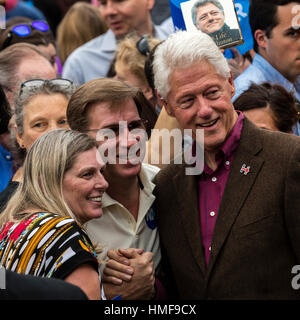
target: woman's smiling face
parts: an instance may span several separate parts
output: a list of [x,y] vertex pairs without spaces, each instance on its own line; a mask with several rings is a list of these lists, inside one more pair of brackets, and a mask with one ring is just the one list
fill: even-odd
[[109,185],[103,176],[104,165],[97,160],[97,149],[93,148],[78,155],[73,165],[65,174],[63,180],[63,197],[74,214],[81,223],[84,223],[91,219],[102,217],[102,196]]

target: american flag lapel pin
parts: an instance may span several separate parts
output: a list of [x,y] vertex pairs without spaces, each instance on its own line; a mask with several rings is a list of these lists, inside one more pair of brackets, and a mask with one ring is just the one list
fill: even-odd
[[241,172],[242,174],[247,175],[250,171],[250,166],[247,166],[246,168],[246,164],[243,164],[240,170],[240,174]]

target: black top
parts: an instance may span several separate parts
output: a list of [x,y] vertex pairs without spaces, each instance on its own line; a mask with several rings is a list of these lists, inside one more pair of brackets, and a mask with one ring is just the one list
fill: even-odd
[[7,186],[0,194],[0,215],[5,208],[8,202],[15,192],[19,184],[19,182],[15,181],[10,181]]

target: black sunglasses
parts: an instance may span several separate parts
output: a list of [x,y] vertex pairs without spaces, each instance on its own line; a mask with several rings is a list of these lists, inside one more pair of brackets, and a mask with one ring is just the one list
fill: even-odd
[[142,55],[147,56],[150,52],[150,50],[148,40],[148,36],[146,35],[144,35],[137,41],[136,46],[138,50]]

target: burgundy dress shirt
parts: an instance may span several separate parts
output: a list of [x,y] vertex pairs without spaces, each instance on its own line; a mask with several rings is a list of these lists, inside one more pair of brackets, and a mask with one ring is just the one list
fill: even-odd
[[244,116],[240,111],[238,118],[228,137],[220,150],[216,156],[217,168],[214,172],[205,163],[203,173],[199,176],[198,187],[198,203],[200,219],[200,227],[202,239],[202,243],[205,254],[206,265],[208,265],[209,260],[214,229],[223,194],[229,174],[231,165],[234,158],[236,148],[238,146],[243,126]]

